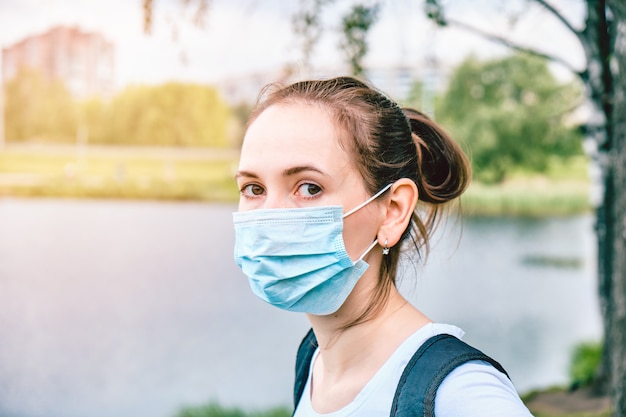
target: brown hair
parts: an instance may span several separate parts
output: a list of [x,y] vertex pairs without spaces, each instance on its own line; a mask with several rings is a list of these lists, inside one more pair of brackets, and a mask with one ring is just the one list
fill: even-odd
[[372,195],[387,185],[401,178],[408,178],[414,181],[419,191],[419,208],[414,211],[411,222],[405,231],[398,245],[392,248],[381,264],[377,289],[372,301],[360,317],[348,327],[364,322],[385,303],[392,285],[394,285],[401,245],[408,237],[412,240],[420,258],[424,259],[428,252],[430,238],[438,221],[438,216],[444,204],[460,196],[469,184],[471,173],[467,158],[458,145],[433,121],[417,110],[399,107],[395,102],[373,87],[352,77],[340,77],[326,80],[301,81],[284,87],[270,85],[263,90],[250,118],[249,124],[269,106],[279,103],[303,103],[320,106],[329,111],[341,132],[342,146],[353,154],[355,165],[363,177],[367,189]]

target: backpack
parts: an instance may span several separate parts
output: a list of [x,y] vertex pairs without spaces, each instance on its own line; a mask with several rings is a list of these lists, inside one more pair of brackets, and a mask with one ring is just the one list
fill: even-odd
[[[401,376],[391,407],[390,417],[434,417],[434,412],[436,391],[447,375],[458,366],[469,361],[478,360],[485,361],[509,377],[503,367],[496,361],[452,335],[440,334],[432,337],[425,342],[421,346],[411,358]],[[296,362],[296,375],[294,387],[294,410],[296,409],[303,392],[308,376],[312,357],[318,345],[314,334],[311,328],[301,343],[297,353]]]

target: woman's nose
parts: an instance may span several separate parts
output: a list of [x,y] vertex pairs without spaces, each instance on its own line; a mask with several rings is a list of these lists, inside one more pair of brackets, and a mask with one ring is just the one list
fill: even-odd
[[288,208],[292,208],[296,205],[289,199],[287,195],[277,192],[270,192],[268,191],[265,199],[263,203],[263,207],[261,208],[267,209]]

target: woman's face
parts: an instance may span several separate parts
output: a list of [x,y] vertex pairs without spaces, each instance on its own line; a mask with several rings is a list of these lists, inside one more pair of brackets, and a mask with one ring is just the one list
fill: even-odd
[[[315,206],[342,205],[345,213],[371,197],[365,188],[364,181],[354,165],[351,156],[339,144],[339,130],[326,110],[319,106],[294,103],[272,105],[260,114],[248,128],[242,146],[239,169],[236,177],[240,192],[239,211],[274,208],[295,208]],[[353,260],[359,257],[374,239],[382,219],[382,212],[376,200],[344,219],[344,239],[347,251]]]

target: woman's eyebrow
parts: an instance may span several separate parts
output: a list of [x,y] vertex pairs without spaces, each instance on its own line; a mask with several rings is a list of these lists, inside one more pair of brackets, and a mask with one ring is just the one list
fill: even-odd
[[259,178],[258,175],[252,172],[243,170],[241,171],[237,171],[236,176],[235,174],[235,179],[242,177],[257,178]]
[[[311,171],[318,173],[325,176],[329,176],[325,172],[313,166],[309,165],[302,166],[297,166],[288,168],[283,171],[282,175],[286,177],[290,176],[295,175],[302,172]],[[244,170],[240,170],[235,174],[235,179],[242,177],[255,178],[259,179],[259,175],[253,172]]]
[[297,166],[285,169],[283,172],[283,176],[289,176],[297,174],[303,172],[307,171],[311,171],[316,172],[325,176],[329,176],[327,174],[321,170],[313,166],[309,165],[305,165],[303,166]]

